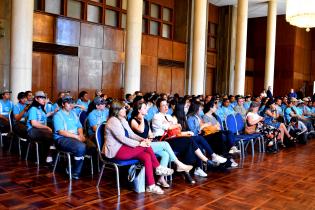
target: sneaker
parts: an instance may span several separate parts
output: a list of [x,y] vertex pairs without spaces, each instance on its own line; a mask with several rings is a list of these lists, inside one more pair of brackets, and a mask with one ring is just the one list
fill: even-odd
[[207,177],[207,174],[199,167],[197,167],[194,172],[194,175],[202,177]]
[[186,181],[191,184],[195,184],[196,183],[195,180],[193,180],[189,173],[190,172],[184,172],[184,176]]
[[183,172],[184,171],[189,172],[193,167],[194,166],[183,164],[179,165],[178,165],[176,169],[177,172]]
[[241,152],[236,146],[232,146],[229,151],[229,154],[240,154]]
[[53,161],[53,160],[52,156],[47,156],[46,161],[46,163],[52,163]]
[[157,194],[164,194],[164,192],[159,186],[155,185],[151,185],[150,187],[149,185],[146,189],[146,192],[149,192]]
[[226,162],[227,160],[227,159],[216,154],[213,154],[212,157],[212,161],[218,163],[220,163],[221,164]]
[[238,167],[238,163],[236,163],[234,159],[231,158],[230,160],[232,163],[231,164],[231,168],[234,168]]
[[156,175],[161,176],[169,176],[173,174],[174,172],[174,170],[166,167],[164,167],[160,165],[160,167],[159,165],[156,169]]
[[268,146],[269,147],[273,146],[274,144],[274,142],[273,141],[269,141]]

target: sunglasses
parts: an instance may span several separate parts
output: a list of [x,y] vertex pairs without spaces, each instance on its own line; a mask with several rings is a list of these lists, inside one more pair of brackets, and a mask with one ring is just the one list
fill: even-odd
[[41,99],[45,99],[47,98],[43,96],[39,96],[37,98]]

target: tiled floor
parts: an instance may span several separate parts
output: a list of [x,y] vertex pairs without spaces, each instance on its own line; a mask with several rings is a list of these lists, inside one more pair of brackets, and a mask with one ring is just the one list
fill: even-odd
[[256,154],[254,158],[248,156],[245,161],[243,167],[226,172],[209,172],[209,178],[196,178],[197,183],[193,185],[186,184],[180,174],[175,176],[171,189],[167,189],[165,195],[155,195],[148,193],[138,194],[132,191],[125,180],[127,176],[121,175],[122,190],[120,198],[116,196],[115,180],[113,171],[106,170],[99,190],[95,187],[98,176],[96,172],[93,177],[87,175],[80,180],[70,182],[61,169],[53,176],[49,167],[40,166],[38,170],[32,160],[27,163],[19,158],[16,153],[11,154],[0,149],[0,209],[66,209],[70,208],[83,209],[175,209],[262,209],[296,209],[300,210],[315,209],[315,143],[314,139],[307,144],[285,149],[277,154]]

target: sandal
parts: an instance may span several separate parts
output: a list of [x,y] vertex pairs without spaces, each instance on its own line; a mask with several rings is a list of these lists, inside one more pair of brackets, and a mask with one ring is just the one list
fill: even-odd
[[164,191],[158,186],[154,184],[154,185],[149,186],[146,188],[146,192],[149,192],[157,194],[164,194]]
[[295,144],[297,142],[296,138],[291,136],[290,135],[289,140],[294,142]]
[[170,188],[170,186],[165,180],[165,183],[163,183],[159,181],[158,180],[157,185],[162,187],[165,188]]

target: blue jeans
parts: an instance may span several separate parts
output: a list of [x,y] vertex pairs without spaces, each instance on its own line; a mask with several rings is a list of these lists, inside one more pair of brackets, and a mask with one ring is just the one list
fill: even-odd
[[67,137],[62,137],[55,140],[56,147],[61,150],[67,152],[71,152],[74,156],[75,163],[73,167],[73,174],[79,175],[81,171],[83,164],[84,157],[86,153],[86,144],[76,139]]
[[157,155],[161,157],[160,165],[166,167],[168,166],[169,160],[172,161],[178,160],[168,142],[162,141],[160,142],[152,142],[151,145],[152,148],[154,153]]

